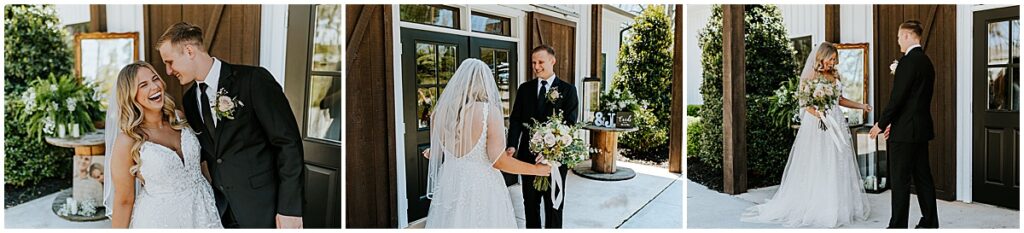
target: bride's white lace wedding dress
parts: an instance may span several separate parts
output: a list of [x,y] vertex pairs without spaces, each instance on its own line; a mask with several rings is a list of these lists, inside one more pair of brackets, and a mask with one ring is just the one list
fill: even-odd
[[444,160],[438,176],[437,190],[433,195],[426,222],[426,228],[516,228],[517,225],[509,192],[499,171],[492,166],[504,150],[504,121],[500,114],[488,115],[489,111],[500,111],[497,107],[484,103],[478,102],[467,105],[466,126],[459,129],[462,135],[479,135],[479,137],[469,136],[458,140],[466,141],[475,139],[475,143],[462,143],[462,145],[472,145],[472,148],[445,148],[443,155],[437,154],[431,156],[444,156]]
[[[742,215],[741,220],[746,222],[767,223],[780,223],[787,227],[824,227],[833,228],[856,221],[866,221],[870,211],[857,165],[851,137],[844,115],[837,103],[824,115],[831,121],[827,130],[818,129],[819,119],[801,108],[801,124],[794,142],[780,185],[774,196],[762,204],[751,207]],[[842,84],[836,84],[836,90],[842,90]]]
[[130,223],[130,228],[223,228],[215,202],[212,187],[201,173],[200,162],[200,145],[195,135],[190,128],[185,127],[180,131],[182,156],[170,148],[150,141],[144,142],[139,152],[141,161],[138,173],[145,179],[145,184],[136,190],[136,196]]

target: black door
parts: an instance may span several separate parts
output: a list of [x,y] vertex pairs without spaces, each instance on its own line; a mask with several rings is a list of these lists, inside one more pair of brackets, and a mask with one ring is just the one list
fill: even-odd
[[477,58],[487,63],[494,73],[503,100],[506,119],[510,111],[510,103],[513,98],[518,81],[515,67],[517,63],[516,43],[405,28],[401,28],[402,59],[402,78],[405,130],[405,161],[406,195],[408,203],[408,220],[413,221],[426,217],[430,202],[426,197],[427,167],[429,162],[420,154],[429,147],[430,128],[430,114],[442,92],[461,62],[470,57]]
[[1016,209],[1019,208],[1019,141],[1020,136],[1019,117],[1020,81],[1018,76],[1019,68],[1019,7],[1011,7],[978,12],[974,13],[973,78],[973,196],[975,201]]
[[304,161],[305,169],[304,226],[310,228],[340,228],[341,190],[341,95],[341,5],[291,5],[289,9],[288,49],[285,73],[285,91],[303,137]]

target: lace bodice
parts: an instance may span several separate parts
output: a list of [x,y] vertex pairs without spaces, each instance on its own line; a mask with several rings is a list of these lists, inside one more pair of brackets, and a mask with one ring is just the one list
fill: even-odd
[[199,155],[200,145],[197,138],[190,128],[186,127],[180,131],[182,156],[172,149],[162,145],[148,141],[144,142],[140,150],[140,160],[139,173],[144,179],[144,183],[136,192],[136,199],[131,221],[131,228],[222,228],[211,186],[202,174]]

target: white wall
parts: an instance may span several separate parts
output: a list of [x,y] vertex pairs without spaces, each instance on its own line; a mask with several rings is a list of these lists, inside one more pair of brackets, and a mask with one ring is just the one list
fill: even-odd
[[[259,65],[269,70],[277,81],[283,86],[285,85],[285,59],[287,43],[287,33],[288,5],[263,5],[261,10],[260,49]],[[304,69],[307,67],[293,67],[299,69]]]
[[701,49],[698,43],[699,32],[706,26],[708,20],[711,16],[711,5],[686,5],[685,22],[686,26],[685,35],[685,45],[686,63],[684,69],[686,82],[685,86],[686,104],[703,104],[703,100],[699,91],[702,79],[701,54]]
[[[605,78],[602,85],[605,87],[609,87],[619,69],[617,65],[618,56],[620,48],[620,32],[628,24],[632,24],[634,15],[621,11],[615,10],[611,10],[606,7],[603,11],[602,20],[602,47],[601,51],[606,55],[604,68]],[[625,35],[629,35],[628,31]]]
[[[874,75],[875,63],[874,59],[875,45],[873,31],[873,13],[871,5],[840,5],[840,43],[869,43],[869,54],[868,58],[869,64],[868,68],[869,80],[874,80]],[[868,104],[874,100],[875,87],[875,83],[870,81],[867,96]],[[868,118],[866,122],[873,122],[874,118],[874,114],[868,114]]]
[[783,18],[783,23],[787,29],[789,38],[800,37],[810,35],[812,36],[812,48],[816,47],[820,42],[824,41],[825,27],[824,19],[825,15],[824,5],[777,5]]
[[139,60],[146,58],[146,50],[144,29],[143,6],[141,5],[112,5],[106,5],[107,31],[110,32],[138,32],[139,36]]
[[54,6],[54,10],[56,11],[58,19],[60,20],[60,26],[64,26],[78,23],[89,22],[91,15],[89,9],[89,5],[67,5],[59,4]]

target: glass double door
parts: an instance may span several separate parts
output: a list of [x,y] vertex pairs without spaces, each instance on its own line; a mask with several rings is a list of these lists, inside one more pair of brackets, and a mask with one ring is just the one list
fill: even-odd
[[425,197],[426,189],[428,160],[420,154],[429,147],[430,127],[430,117],[434,106],[461,62],[468,58],[479,59],[488,65],[493,73],[503,104],[504,115],[507,119],[518,83],[517,76],[517,55],[515,42],[503,41],[406,28],[401,28],[401,55],[403,102],[405,129],[405,165],[406,195],[408,203],[408,220],[413,221],[426,217],[430,201]]

